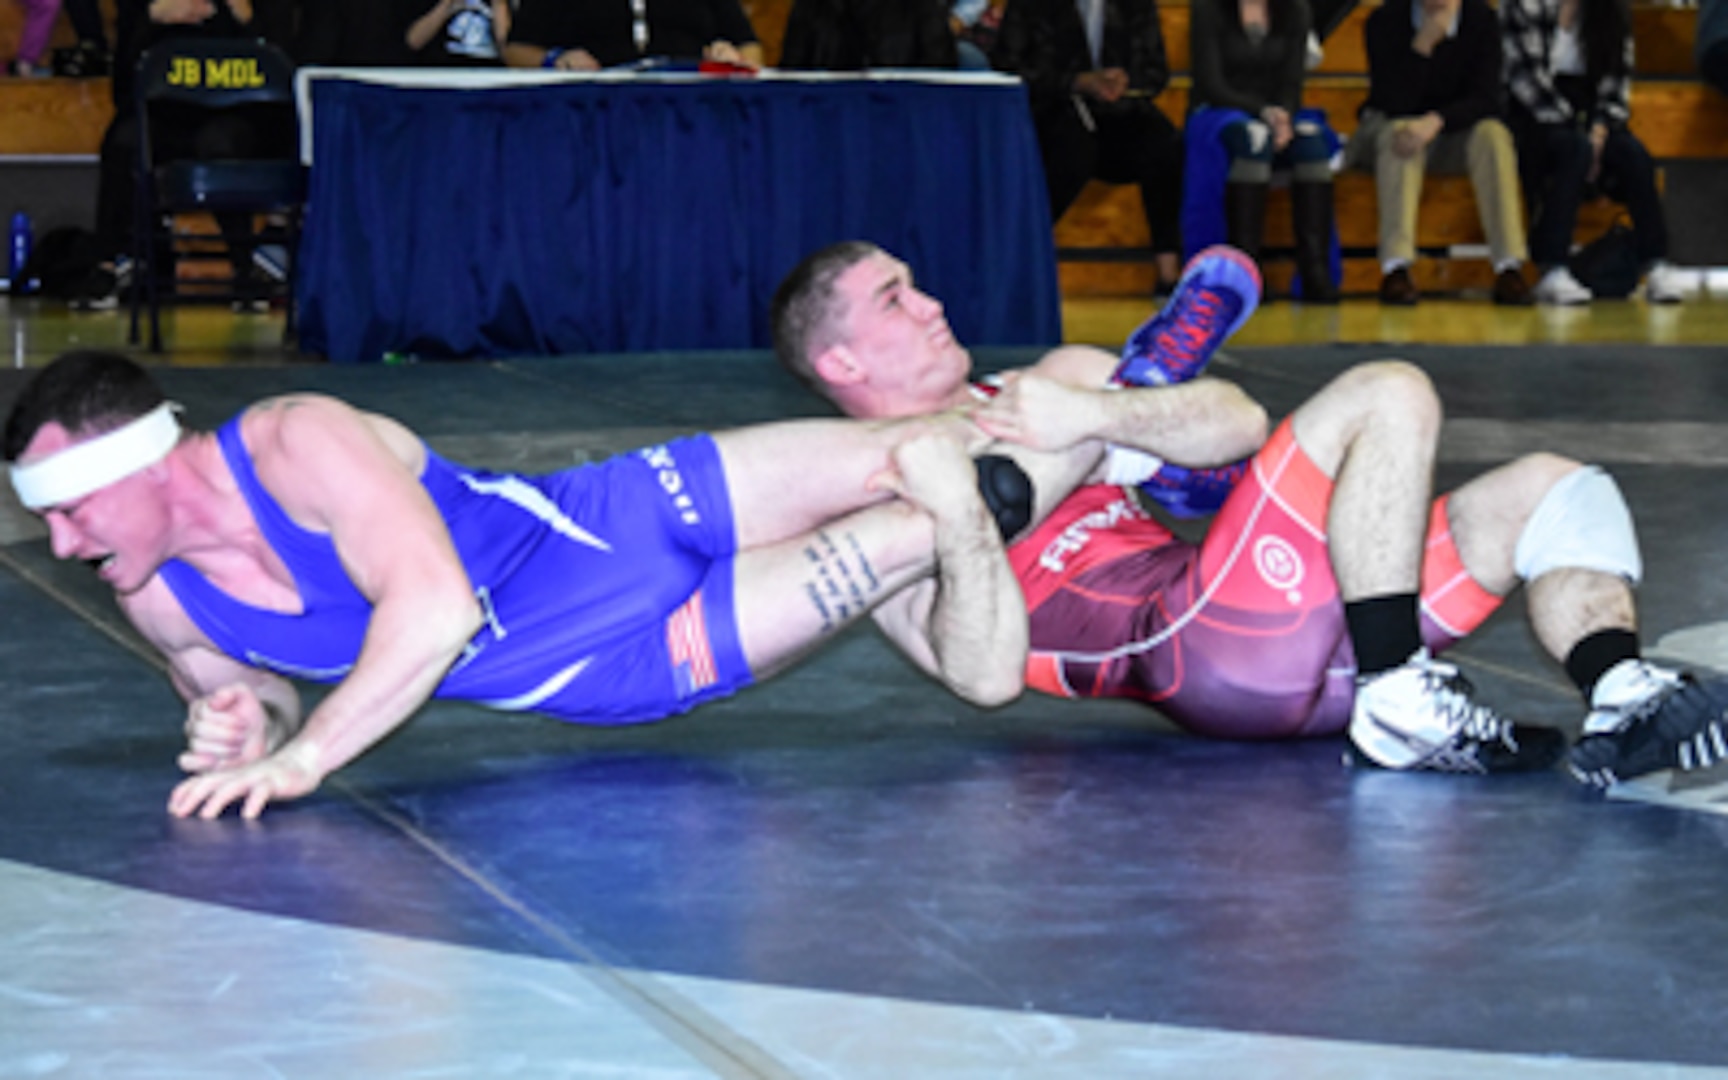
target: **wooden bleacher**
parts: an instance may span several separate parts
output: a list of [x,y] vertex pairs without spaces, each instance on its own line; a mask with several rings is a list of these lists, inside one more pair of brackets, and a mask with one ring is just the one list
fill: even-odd
[[[1718,158],[1728,156],[1728,101],[1697,80],[1691,56],[1697,9],[1638,5],[1633,9],[1637,64],[1632,113],[1632,127],[1657,159]],[[1093,183],[1056,226],[1056,243],[1063,256],[1060,274],[1064,295],[1146,295],[1153,285],[1147,231],[1135,187]],[[106,79],[0,79],[0,156],[95,154],[112,112]],[[1361,29],[1374,0],[1352,11],[1326,42],[1324,63],[1308,79],[1305,102],[1325,109],[1338,132],[1349,135],[1368,87]],[[1467,179],[1437,176],[1426,183],[1417,243],[1427,252],[1483,243]],[[1337,177],[1336,198],[1340,238],[1346,250],[1371,253],[1376,245],[1374,184],[1366,173],[1348,172]],[[1188,91],[1188,0],[1161,0],[1161,18],[1174,79],[1158,101],[1172,119],[1185,115]],[[1487,286],[1491,274],[1482,260],[1424,257],[1415,268],[1418,284],[1427,292]],[[790,0],[743,0],[771,65],[778,62]],[[1355,257],[1346,261],[1345,291],[1371,293],[1379,282],[1378,265],[1372,257]],[[1287,248],[1291,243],[1288,201],[1276,193],[1270,203],[1266,241],[1269,248]],[[0,2],[0,57],[14,53],[21,18],[18,5]],[[1604,202],[1586,209],[1579,234],[1594,235],[1619,211]],[[1272,260],[1267,271],[1277,288],[1288,278],[1289,267]],[[62,16],[53,44],[69,45],[73,38]]]
[[[113,112],[107,79],[17,79],[0,76],[0,156],[65,155],[95,155]],[[14,58],[22,25],[22,11],[16,3],[0,3],[0,58]],[[75,45],[75,38],[63,13],[58,19],[49,48]],[[111,28],[113,24],[112,2],[102,4]]]
[[[1632,128],[1657,159],[1728,157],[1728,101],[1697,80],[1691,52],[1697,9],[1638,6],[1633,11],[1637,61],[1632,104]],[[1145,295],[1155,278],[1144,256],[1149,239],[1136,188],[1093,183],[1056,225],[1056,244],[1065,256],[1059,271],[1064,295]],[[1375,4],[1366,2],[1352,11],[1325,43],[1325,61],[1306,81],[1305,104],[1323,109],[1341,136],[1354,132],[1357,111],[1368,93],[1362,25]],[[1337,176],[1335,199],[1341,246],[1349,251],[1370,253],[1345,259],[1344,292],[1371,293],[1378,287],[1376,196],[1371,175],[1351,170]],[[1425,252],[1485,244],[1467,177],[1430,177],[1426,184],[1418,228],[1418,247]],[[1157,101],[1172,119],[1185,115],[1188,92],[1188,6],[1185,0],[1164,0],[1160,9],[1173,81]],[[1489,287],[1492,269],[1482,260],[1422,257],[1414,268],[1417,285],[1430,293]],[[1273,250],[1292,245],[1288,200],[1275,193],[1269,204],[1265,244]],[[1614,204],[1602,201],[1585,207],[1580,217],[1579,239],[1595,236],[1621,212]],[[1286,287],[1290,266],[1270,259],[1266,270],[1276,289]]]

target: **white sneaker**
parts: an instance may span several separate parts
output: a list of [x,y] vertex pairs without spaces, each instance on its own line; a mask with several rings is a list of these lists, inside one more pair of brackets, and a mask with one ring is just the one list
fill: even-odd
[[1589,304],[1593,299],[1593,293],[1575,278],[1565,266],[1557,266],[1545,272],[1531,293],[1538,303],[1567,306]]
[[1665,261],[1657,261],[1651,266],[1646,275],[1644,284],[1645,298],[1648,303],[1664,304],[1679,303],[1684,299],[1677,269]]
[[1427,770],[1460,773],[1484,773],[1548,768],[1565,751],[1565,738],[1555,729],[1516,725],[1473,699],[1473,688],[1453,665],[1432,659],[1425,647],[1417,651],[1403,666],[1359,680],[1349,730],[1350,748],[1356,761],[1397,770]]

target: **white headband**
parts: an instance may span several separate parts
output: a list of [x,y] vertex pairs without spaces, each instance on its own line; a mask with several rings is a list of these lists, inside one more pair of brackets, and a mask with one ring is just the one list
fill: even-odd
[[162,461],[179,441],[180,427],[174,415],[180,406],[166,401],[152,411],[102,435],[27,464],[11,466],[11,481],[22,504],[33,511],[74,501]]

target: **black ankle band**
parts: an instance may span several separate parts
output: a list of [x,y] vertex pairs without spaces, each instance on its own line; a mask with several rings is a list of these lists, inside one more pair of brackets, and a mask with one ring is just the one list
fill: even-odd
[[1611,668],[1623,660],[1640,658],[1641,652],[1637,632],[1623,629],[1608,629],[1589,634],[1574,645],[1565,658],[1563,666],[1588,701],[1598,680]]
[[1417,593],[1407,593],[1373,597],[1346,603],[1345,612],[1349,635],[1356,657],[1359,675],[1366,676],[1389,670],[1405,663],[1421,646]]

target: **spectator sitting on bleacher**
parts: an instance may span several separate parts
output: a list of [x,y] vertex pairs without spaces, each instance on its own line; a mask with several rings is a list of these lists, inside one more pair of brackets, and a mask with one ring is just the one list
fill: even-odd
[[1531,242],[1533,259],[1545,272],[1534,293],[1539,301],[1558,304],[1587,304],[1594,296],[1566,267],[1580,206],[1593,190],[1629,207],[1648,302],[1679,302],[1681,294],[1674,270],[1667,262],[1668,234],[1651,155],[1628,127],[1634,49],[1630,13],[1624,0],[1502,0],[1500,12],[1511,127],[1516,141],[1525,196],[1534,208]]
[[[1332,138],[1321,113],[1300,114],[1312,18],[1307,0],[1192,0],[1190,46],[1193,81],[1188,124],[1184,224],[1190,250],[1214,241],[1195,226],[1216,202],[1217,181],[1222,180],[1222,206],[1228,243],[1259,259],[1268,189],[1275,168],[1292,172],[1292,216],[1300,294],[1306,302],[1336,303],[1339,295],[1333,276],[1331,249],[1333,234]],[[1217,167],[1225,174],[1218,178],[1206,165],[1216,155],[1205,152],[1220,142],[1224,151]]]
[[1010,0],[991,57],[997,69],[1018,75],[1025,81],[1044,165],[1052,220],[1059,219],[1091,179],[1139,185],[1161,289],[1172,285],[1180,272],[1181,136],[1154,101],[1169,82],[1169,70],[1156,0],[1083,0],[1088,14],[1083,18],[1075,0]]
[[957,38],[949,23],[949,10],[944,0],[795,0],[787,19],[779,67],[794,70],[849,71],[888,68],[955,68],[958,64]]
[[1694,47],[1699,73],[1703,80],[1723,94],[1728,95],[1728,0],[1700,0],[1696,25]]
[[[100,148],[95,234],[100,263],[72,297],[73,310],[115,309],[130,272],[123,257],[132,249],[136,167],[140,134],[134,83],[140,57],[155,44],[177,38],[256,38],[261,35],[252,0],[119,0],[116,55],[111,86],[115,112]],[[152,109],[155,159],[232,159],[289,157],[295,153],[295,118],[270,106],[254,106],[209,113],[201,107],[167,104]],[[231,243],[238,292],[247,295],[237,304],[248,310],[262,310],[266,286],[252,264],[250,244]],[[253,226],[249,215],[217,214],[222,236],[232,239],[250,236]]]
[[1346,153],[1349,165],[1375,173],[1379,222],[1379,256],[1382,266],[1381,303],[1414,305],[1420,295],[1408,269],[1414,260],[1417,223],[1424,173],[1468,174],[1496,273],[1492,298],[1498,304],[1529,305],[1531,296],[1521,266],[1529,258],[1513,140],[1500,115],[1502,54],[1495,13],[1484,0],[1389,0],[1369,16],[1363,27],[1371,86]]
[[503,64],[502,47],[509,37],[513,12],[507,0],[400,0],[414,15],[404,33],[405,45],[423,65],[445,67],[494,67]]
[[504,55],[510,67],[590,71],[654,60],[681,62],[706,61],[760,69],[764,58],[753,27],[737,0],[520,0]]

